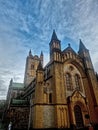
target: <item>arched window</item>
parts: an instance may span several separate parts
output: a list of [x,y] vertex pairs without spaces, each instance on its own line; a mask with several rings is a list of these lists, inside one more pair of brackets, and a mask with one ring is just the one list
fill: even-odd
[[72,82],[71,75],[68,73],[66,73],[66,82],[67,90],[72,90]]
[[75,87],[80,90],[81,88],[80,76],[77,74],[75,74]]

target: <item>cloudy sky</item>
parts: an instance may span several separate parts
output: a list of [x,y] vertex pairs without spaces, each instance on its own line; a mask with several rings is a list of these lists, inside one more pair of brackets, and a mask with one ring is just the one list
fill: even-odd
[[14,82],[23,82],[24,76],[26,58],[30,49],[32,50],[32,54],[35,55],[35,54],[40,55],[40,52],[43,51],[45,59],[44,62],[44,66],[49,59],[49,44],[53,30],[54,28],[56,32],[58,37],[61,41],[62,45],[62,50],[67,47],[67,44],[70,43],[73,49],[77,52],[78,50],[79,43],[79,39],[82,39],[83,42],[90,52],[91,58],[92,59],[95,70],[96,71],[98,71],[98,57],[97,59],[98,53],[98,0],[0,0],[0,99],[5,99],[10,79],[13,78]]

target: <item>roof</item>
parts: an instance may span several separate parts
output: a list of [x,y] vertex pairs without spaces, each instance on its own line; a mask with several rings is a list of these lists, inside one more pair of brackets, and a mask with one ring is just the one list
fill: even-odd
[[3,108],[4,108],[6,100],[0,100],[0,109]]
[[10,87],[14,89],[24,89],[24,84],[22,83],[18,83],[12,82],[12,85]]
[[11,103],[13,105],[28,105],[29,104],[27,100],[15,99],[13,99]]
[[71,52],[70,51],[74,53],[75,55],[76,53],[71,47],[69,43],[67,48],[63,50],[63,53],[67,52]]

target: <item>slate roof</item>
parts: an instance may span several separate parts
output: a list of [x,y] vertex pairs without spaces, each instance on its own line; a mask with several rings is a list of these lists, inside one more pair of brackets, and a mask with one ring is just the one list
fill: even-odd
[[24,84],[22,83],[18,83],[12,82],[11,86],[10,87],[14,89],[24,89]]
[[74,53],[75,55],[76,53],[71,47],[69,43],[67,48],[63,50],[63,53],[67,52],[71,52],[70,51]]
[[12,100],[11,104],[14,105],[28,105],[29,104],[27,100],[16,99],[12,99]]

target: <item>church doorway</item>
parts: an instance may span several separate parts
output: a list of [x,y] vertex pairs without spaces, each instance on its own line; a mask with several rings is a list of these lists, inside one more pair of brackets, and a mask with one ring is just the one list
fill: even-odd
[[75,119],[76,123],[76,127],[77,129],[82,128],[84,127],[83,120],[82,113],[81,109],[79,105],[75,105],[74,109]]

